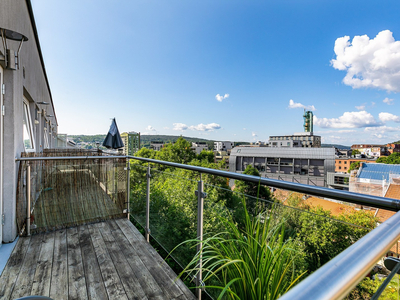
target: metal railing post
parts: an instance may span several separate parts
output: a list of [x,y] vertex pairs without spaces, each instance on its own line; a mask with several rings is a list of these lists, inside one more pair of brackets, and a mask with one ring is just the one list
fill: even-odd
[[147,180],[147,184],[146,203],[146,220],[145,237],[147,241],[148,242],[149,242],[150,232],[150,222],[149,218],[150,212],[150,181],[151,175],[150,170],[150,164],[148,164],[147,172],[146,176]]
[[198,203],[197,230],[197,237],[198,241],[197,250],[198,254],[200,251],[200,257],[198,267],[198,271],[196,277],[196,284],[197,288],[196,290],[197,298],[201,300],[202,292],[202,284],[203,286],[202,277],[202,263],[203,229],[203,224],[204,202],[205,195],[204,190],[204,185],[202,179],[201,172],[200,174],[200,179],[198,182],[198,189],[197,191]]
[[130,160],[131,159],[127,158],[127,207],[126,205],[127,213],[127,219],[130,220],[130,169],[131,171],[130,164]]
[[26,194],[27,200],[27,213],[26,224],[27,236],[30,236],[30,228],[31,210],[31,168],[29,162],[27,163],[26,180],[26,190],[27,196]]

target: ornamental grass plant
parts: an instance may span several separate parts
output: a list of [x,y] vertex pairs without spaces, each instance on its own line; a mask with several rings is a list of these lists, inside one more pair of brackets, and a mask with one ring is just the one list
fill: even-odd
[[[198,252],[180,275],[195,276],[199,270],[199,262],[202,257],[203,271],[203,280],[205,284],[205,288],[219,299],[276,299],[290,289],[305,273],[296,269],[296,258],[298,253],[295,241],[291,239],[285,239],[285,225],[283,220],[273,215],[274,207],[253,217],[246,211],[246,204],[243,199],[244,213],[244,223],[240,229],[230,216],[221,218],[222,224],[224,224],[225,230],[209,237],[204,240],[202,246],[202,251]],[[192,240],[184,243],[194,243],[198,245],[200,241]]]

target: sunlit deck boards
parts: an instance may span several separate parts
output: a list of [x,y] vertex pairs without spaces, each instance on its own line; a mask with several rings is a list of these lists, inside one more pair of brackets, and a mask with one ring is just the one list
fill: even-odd
[[179,280],[175,281],[176,275],[152,247],[145,240],[135,227],[127,219],[118,219],[94,224],[81,226],[25,238],[20,238],[0,278],[0,299],[11,299],[31,295],[41,295],[50,297],[54,299],[179,299],[196,299],[189,289]]

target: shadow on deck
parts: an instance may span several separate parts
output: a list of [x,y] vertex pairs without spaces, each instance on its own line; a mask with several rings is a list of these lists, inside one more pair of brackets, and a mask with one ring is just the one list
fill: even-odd
[[196,299],[181,280],[176,280],[176,275],[133,225],[126,219],[117,219],[94,224],[86,225],[20,238],[0,278],[0,299],[11,299],[31,295],[41,295],[50,297],[54,299],[185,299]]

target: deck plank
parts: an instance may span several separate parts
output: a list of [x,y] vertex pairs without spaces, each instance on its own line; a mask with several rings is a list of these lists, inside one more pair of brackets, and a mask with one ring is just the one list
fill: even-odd
[[50,291],[50,298],[59,300],[64,299],[68,299],[68,278],[67,255],[67,235],[66,229],[56,231],[55,236],[54,246],[53,263],[52,277]]
[[[192,298],[187,298],[182,289],[178,288],[176,278],[177,276],[172,277],[166,274],[165,270],[171,268],[166,264],[162,265],[150,254],[149,249],[152,248],[147,242],[144,238],[142,239],[138,236],[134,235],[132,228],[129,221],[124,219],[115,220],[116,222],[124,234],[131,245],[136,251],[143,263],[160,286],[166,295],[170,297],[167,299],[190,299]],[[160,257],[161,261],[163,259]],[[172,274],[174,272],[171,270]],[[134,227],[132,223],[133,229]]]
[[42,239],[41,235],[36,235],[31,237],[31,241],[25,257],[23,263],[22,268],[16,281],[14,289],[11,296],[11,299],[15,299],[17,298],[31,295],[32,286],[33,282],[40,251]]
[[88,225],[94,249],[104,282],[105,287],[108,295],[108,298],[112,300],[115,299],[128,300],[127,296],[118,274],[114,265],[108,252],[104,241],[96,225]]
[[1,300],[5,299],[9,299],[14,288],[17,279],[23,264],[26,253],[30,243],[31,237],[26,237],[24,238],[20,238],[17,243],[6,265],[0,278],[0,298]]
[[134,280],[135,285],[139,285],[139,288],[144,290],[144,294],[149,299],[158,299],[160,300],[165,299],[162,290],[133,249],[129,244],[124,235],[114,221],[110,220],[102,230],[102,233],[107,246],[114,249],[110,253],[118,254],[117,249],[118,248],[120,252],[119,256],[114,258],[117,260],[124,260],[120,263],[129,265],[130,273],[124,274],[124,276],[127,276]]
[[50,294],[51,275],[52,273],[53,257],[55,234],[56,233],[53,232],[42,235],[42,244],[38,261],[34,278],[33,283],[31,294],[34,295],[49,296]]
[[[178,277],[175,273],[153,247],[147,247],[147,250],[151,255],[150,259],[154,259],[162,268],[169,278],[171,278],[180,290],[184,293],[185,297],[185,298],[182,299],[197,299],[195,296],[184,283],[182,280],[174,280]],[[146,240],[142,234],[139,231],[132,223],[128,221],[128,222],[125,223],[136,237],[139,242],[143,243],[148,244]],[[121,220],[115,220],[119,223],[118,224],[122,223]]]
[[0,279],[0,299],[14,299],[34,294],[38,294],[56,299],[133,299],[142,300],[153,299],[157,300],[166,299],[196,299],[181,280],[176,280],[176,275],[152,247],[145,240],[135,227],[126,218],[88,225],[82,225],[77,228],[71,228],[20,239],[11,255]]
[[80,248],[81,246],[82,259],[85,273],[86,283],[88,294],[88,298],[93,300],[102,299],[108,299],[98,263],[96,259],[96,255],[92,244],[89,232],[87,226],[81,226],[78,228]]
[[79,242],[79,235],[78,231],[76,227],[67,229],[68,257],[68,281],[69,299],[71,300],[84,299],[88,298],[86,286],[86,282],[81,250]]

